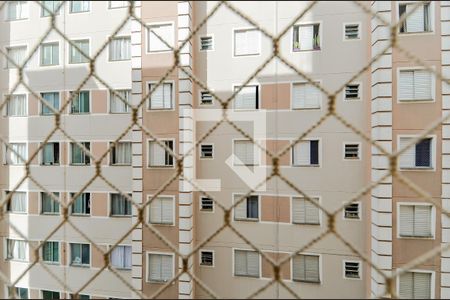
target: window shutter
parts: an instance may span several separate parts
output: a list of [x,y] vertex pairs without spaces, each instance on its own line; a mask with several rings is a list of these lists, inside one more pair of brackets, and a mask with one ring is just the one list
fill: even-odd
[[171,279],[172,277],[172,268],[173,270],[172,261],[172,256],[168,255],[161,255],[162,260],[161,261],[162,265],[161,270],[161,278],[162,280],[167,281]]
[[242,164],[246,165],[250,165],[254,164],[254,147],[252,142],[250,141],[235,141],[234,150],[235,157],[236,156],[241,160]]
[[309,83],[297,83],[293,85],[293,94],[292,96],[293,102],[292,104],[294,109],[309,109],[320,108],[320,91],[313,85]]
[[305,202],[304,198],[293,198],[293,209],[292,207],[293,212],[291,213],[293,213],[292,220],[293,218],[293,223],[305,223],[305,217],[306,211],[304,203]]
[[[319,224],[319,214],[320,212],[318,207],[317,207],[312,203],[306,199],[304,199],[305,207],[305,219],[306,223],[311,224]],[[317,198],[313,198],[312,200],[318,202],[318,200]]]
[[432,99],[431,84],[432,80],[431,79],[431,73],[426,70],[415,70],[414,73],[414,99],[421,100],[425,100]]
[[[413,145],[404,151],[400,156],[399,164],[400,168],[411,168],[415,166],[415,162],[416,158],[415,157],[416,147]],[[399,150],[403,149],[411,142],[412,138],[401,138],[400,141]]]
[[310,146],[310,142],[308,141],[301,141],[295,145],[293,149],[294,149],[294,164],[299,166],[310,165],[311,160],[310,159],[310,152],[311,154]]
[[161,146],[155,142],[150,142],[150,165],[153,166],[164,166],[165,164],[165,149]]
[[150,205],[150,223],[161,223],[162,221],[162,202],[161,198],[157,198],[153,199]]
[[304,280],[304,265],[302,257],[302,255],[298,255],[293,258],[293,279],[296,280]]
[[417,236],[431,236],[431,206],[416,205],[414,208],[414,235]]
[[172,108],[172,84],[170,83],[163,83],[163,100],[164,104],[163,108],[168,109]]
[[401,206],[400,207],[400,235],[403,236],[413,236],[414,232],[414,219],[413,221],[414,215],[414,206],[410,205],[403,205]]
[[235,267],[234,271],[235,275],[246,275],[247,269],[247,258],[246,251],[236,250],[235,251],[235,255],[234,259],[235,259],[234,265],[235,263]]
[[[234,218],[235,220],[242,219],[246,219],[247,217],[247,199],[245,199],[239,203],[234,209]],[[235,195],[235,203],[243,196],[241,195]]]
[[173,224],[173,199],[171,198],[161,198],[161,222],[165,224]]
[[247,33],[247,54],[251,55],[252,54],[258,54],[259,52],[259,45],[260,47],[259,36],[260,34],[258,30],[254,29],[255,30],[249,30],[245,33]]
[[423,32],[425,28],[424,27],[424,7],[425,6],[421,5],[410,14],[413,9],[414,9],[416,5],[414,4],[409,4],[407,5],[406,6],[406,14],[408,14],[406,21],[407,32]]
[[162,259],[161,255],[151,254],[149,256],[149,276],[151,281],[160,281],[162,278],[161,270],[162,266]]
[[310,26],[300,26],[300,49],[303,50],[312,50],[313,48],[313,42],[314,26],[312,25],[308,25]]
[[414,292],[414,296],[411,298],[418,299],[429,299],[431,296],[431,274],[429,273],[424,273],[414,272],[413,275],[414,279],[413,283],[414,289],[413,294]]
[[320,91],[318,88],[311,84],[307,84],[306,97],[305,104],[305,108],[319,108],[320,106]]
[[310,255],[306,255],[304,256],[305,262],[305,277],[307,281],[318,282],[320,281],[319,276],[319,257],[317,256]]
[[[235,99],[235,108],[238,109],[256,109],[257,107],[257,86],[244,86],[236,96]],[[240,87],[236,87],[236,91],[238,88]]]
[[431,139],[424,139],[415,145],[415,166],[418,167],[431,167]]
[[292,104],[294,109],[304,108],[305,106],[305,99],[306,95],[305,88],[305,84],[297,84],[299,83],[293,85],[293,87]]
[[259,277],[259,253],[255,251],[246,251],[247,257],[247,275],[252,276]]
[[235,47],[235,54],[236,56],[240,55],[244,55],[248,52],[247,49],[246,35],[246,31],[235,31],[235,37],[234,35],[235,41],[234,39]]
[[[156,88],[151,95],[151,99],[150,108],[153,109],[160,109],[164,108],[164,84],[161,84]],[[150,90],[154,89],[154,87],[157,85],[155,84],[150,84]]]
[[406,272],[400,276],[399,293],[400,298],[413,299],[413,273],[411,272]]
[[400,71],[399,80],[399,99],[404,100],[410,100],[414,99],[414,72],[412,71]]

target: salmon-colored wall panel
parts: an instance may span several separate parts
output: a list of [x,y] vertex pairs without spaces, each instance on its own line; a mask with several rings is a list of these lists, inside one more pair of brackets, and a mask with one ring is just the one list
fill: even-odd
[[38,100],[39,99],[32,94],[30,92],[28,95],[28,115],[31,116],[35,116],[39,114],[39,107],[41,102]]
[[107,113],[107,90],[93,90],[91,91],[92,113]]
[[[275,155],[284,149],[288,146],[290,142],[287,140],[268,140],[267,139],[265,148]],[[289,166],[290,164],[290,157],[291,151],[287,151],[286,153],[279,158],[279,165],[282,166]],[[272,164],[272,158],[268,156],[263,152],[262,154],[265,158],[265,162],[268,166]]]
[[38,204],[39,198],[39,193],[37,192],[29,192],[28,195],[28,214],[39,214],[39,202]]
[[92,216],[101,216],[105,217],[108,216],[108,194],[106,193],[92,193],[91,195],[92,199],[91,200]]
[[[267,278],[273,278],[274,276],[273,268],[272,265],[265,259],[263,258],[261,259],[262,263],[261,267],[262,273],[262,277]],[[274,260],[274,262],[278,263],[290,255],[287,253],[263,252],[265,254]],[[281,267],[281,278],[289,281],[291,272],[290,269],[290,261],[286,261]]]
[[261,221],[275,222],[290,223],[290,198],[286,197],[268,196],[261,196]]
[[[100,158],[104,153],[108,150],[109,144],[108,142],[91,142],[91,148],[90,150],[96,159]],[[110,153],[108,153],[102,161],[103,166],[104,165],[108,165],[109,163],[108,158],[110,157]]]
[[70,143],[61,142],[60,145],[60,161],[61,165],[68,165],[70,162],[70,156],[69,158],[70,152],[69,154]]
[[261,109],[290,109],[291,85],[288,83],[280,83],[278,84],[265,84],[261,85]]
[[91,265],[95,268],[100,268],[104,266],[104,260],[102,252],[106,252],[106,246],[98,245],[98,246],[101,250],[101,251],[98,249],[92,245],[91,244],[92,261]]
[[39,299],[40,297],[40,295],[39,290],[34,289],[30,289],[29,292],[30,299]]
[[[39,147],[39,143],[29,143],[28,146],[28,158],[32,158],[30,157],[37,151]],[[32,159],[31,163],[35,165],[37,165],[39,162],[39,155],[41,155],[41,152],[40,152]]]

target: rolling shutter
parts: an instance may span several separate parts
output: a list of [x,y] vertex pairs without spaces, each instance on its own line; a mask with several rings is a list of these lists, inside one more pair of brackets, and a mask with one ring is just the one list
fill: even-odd
[[308,141],[300,141],[293,147],[294,155],[294,165],[302,166],[303,165],[309,165],[311,160],[310,159],[310,152],[311,154],[310,146],[310,142]]
[[427,237],[431,236],[431,206],[417,205],[415,206],[414,207],[414,236]]
[[320,108],[320,91],[313,85],[309,83],[297,83],[293,85],[293,96],[292,94],[293,102],[292,104],[294,109],[311,109]]
[[[245,199],[239,203],[234,209],[234,219],[237,220],[242,219],[246,219],[247,217],[247,199]],[[234,197],[235,203],[243,196],[241,195],[235,195]]]
[[[406,24],[407,32],[412,32],[410,33],[419,32],[423,32],[425,28],[424,27],[424,7],[425,6],[421,5],[415,9],[415,4],[408,4],[410,5],[406,5],[406,14],[408,14],[408,16],[406,19]],[[415,10],[413,11],[414,8]]]
[[400,236],[413,236],[414,232],[414,206],[410,205],[403,205],[401,206],[400,207]]
[[300,49],[303,50],[312,50],[313,48],[313,42],[314,30],[314,26],[312,25],[308,25],[310,26],[300,26],[300,37],[299,35],[300,43]]
[[[257,93],[258,87],[256,86],[244,86],[236,96],[235,99],[235,109],[257,109],[257,103],[258,91]],[[236,90],[240,87],[236,87],[235,90]]]
[[[400,168],[411,168],[415,166],[415,162],[416,158],[415,149],[416,149],[414,145],[412,145],[404,152],[400,155],[400,157],[399,164]],[[411,142],[412,138],[400,138],[400,141],[399,150],[403,149]]]

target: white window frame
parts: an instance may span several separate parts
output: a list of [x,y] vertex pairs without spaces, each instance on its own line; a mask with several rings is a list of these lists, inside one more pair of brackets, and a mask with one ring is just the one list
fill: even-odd
[[[290,39],[290,53],[293,54],[300,53],[315,52],[319,52],[323,50],[323,21],[321,20],[316,20],[318,21],[298,22],[296,23],[291,26],[290,31],[289,37]],[[319,45],[320,49],[314,50],[316,49],[294,51],[294,27],[297,26],[301,26],[316,25],[314,24],[319,24]]]
[[6,101],[6,98],[8,95],[12,97],[13,96],[18,96],[25,95],[25,99],[26,109],[25,115],[9,115],[8,109],[9,105],[11,102],[11,97],[7,104],[4,105],[4,111],[3,115],[8,118],[18,118],[29,117],[29,94],[25,92],[15,92],[17,93],[9,94],[4,94],[3,99],[3,101]]
[[[322,227],[323,222],[323,213],[321,209],[317,208],[319,211],[319,222],[318,224],[298,223],[294,223],[293,216],[293,206],[294,198],[305,198],[306,201],[309,201],[302,195],[293,195],[289,197],[290,203],[290,224],[298,226],[307,226],[318,227]],[[321,206],[322,200],[322,196],[316,195],[308,195],[309,198],[313,199],[317,199],[317,203]]]
[[[149,169],[175,169],[176,167],[176,159],[173,155],[172,157],[173,161],[173,165],[169,165],[165,166],[166,165],[158,166],[154,166],[150,165],[150,142],[154,142],[157,140],[153,139],[147,139],[146,150],[147,150],[146,157],[146,168]],[[156,139],[160,142],[171,141],[173,142],[173,147],[172,151],[176,154],[176,139],[174,138],[162,138],[160,139]]]
[[[59,40],[49,40],[40,44],[38,51],[39,61],[39,67],[46,67],[44,68],[51,67],[57,67],[60,65],[61,61],[61,49]],[[42,62],[42,55],[43,55],[42,51],[42,47],[46,45],[50,45],[51,44],[57,44],[58,48],[58,64],[43,65]]]
[[73,12],[72,9],[72,1],[70,1],[68,9],[68,13],[71,14],[81,14],[90,13],[92,8],[92,4],[91,2],[93,1],[87,1],[89,2],[88,9],[87,11]]
[[[108,213],[108,217],[115,218],[131,218],[133,213],[132,214],[133,209],[133,205],[130,201],[131,209],[130,213],[129,215],[121,214],[113,214],[112,211],[112,195],[117,194],[121,195],[119,194],[121,193],[115,193],[109,192],[108,195],[108,202],[107,207]],[[132,193],[130,192],[126,192],[123,194],[126,194],[130,196],[131,199],[132,197]],[[127,199],[125,198],[125,200],[129,200]]]
[[63,295],[64,297],[64,294],[58,291],[44,289],[40,289],[39,291],[40,299],[44,299],[43,296],[43,292],[46,291],[50,292],[59,293],[59,297],[61,297],[58,299],[64,299],[60,296]]
[[[113,155],[113,151],[115,151],[116,147],[115,148],[108,152],[107,159],[109,163],[110,166],[132,166],[133,153],[132,148],[133,150],[133,142],[130,140],[122,140],[118,141],[118,144],[125,143],[130,143],[131,147],[131,151],[130,153],[131,155],[130,160],[130,164],[118,163],[113,164],[112,161]],[[111,142],[108,144],[108,148],[109,147],[115,142]]]
[[[72,112],[72,104],[76,98],[74,96],[71,101],[67,106],[67,114],[70,115],[89,115],[93,114],[93,109],[92,111],[93,105],[92,91],[87,89],[82,89],[78,91],[78,95],[77,97],[83,92],[88,92],[89,96],[89,111],[87,112]],[[70,90],[67,96],[68,98],[72,97],[72,93],[74,93],[77,91],[75,90]],[[62,95],[65,96],[67,95]]]
[[[312,86],[312,83],[306,80],[300,80],[296,81],[290,82],[290,110],[293,111],[322,111],[323,109],[323,92],[319,90],[320,98],[319,103],[319,107],[315,108],[294,108],[294,101],[293,97],[294,85],[297,84],[311,84]],[[313,80],[317,85],[321,86],[324,80],[318,79],[317,80]],[[345,91],[344,93],[344,98],[345,96]]]
[[[243,87],[243,88],[248,87],[253,87],[253,86],[257,87],[257,96],[256,100],[257,108],[246,109],[244,108],[236,108],[235,105],[236,99],[239,93],[236,94],[233,98],[231,102],[231,106],[234,111],[237,112],[243,111],[246,112],[258,111],[262,109],[261,84],[257,82],[250,82],[243,86],[242,84],[234,83],[232,85],[232,94],[234,94],[236,89],[236,88]],[[240,93],[243,90],[241,89]]]
[[[20,262],[27,263],[29,260],[30,255],[29,254],[30,249],[29,247],[29,243],[28,241],[21,238],[11,237],[5,237],[3,238],[4,250],[4,260],[7,261]],[[21,241],[25,242],[25,257],[24,259],[8,258],[8,240],[12,240]]]
[[[45,146],[44,144],[40,150],[39,149],[38,160],[39,166],[44,166],[48,167],[57,166],[61,166],[62,164],[62,158],[63,150],[62,148],[63,142],[59,141],[49,141],[45,144],[58,143],[59,145],[59,163],[51,164],[44,164],[44,159],[43,154],[44,156],[44,150]],[[43,143],[42,143],[43,142],[39,143],[39,146],[40,148]]]
[[44,245],[42,245],[40,252],[41,252],[42,258],[42,262],[49,265],[59,265],[61,264],[62,254],[61,256],[62,252],[61,242],[59,241],[52,240],[48,240],[41,243],[43,244],[49,242],[58,243],[58,261],[45,261],[44,258]]
[[[353,202],[348,204],[345,202],[343,202],[342,215],[342,220],[345,221],[354,221],[358,222],[362,221],[362,205],[361,201],[355,201]],[[345,206],[349,205],[352,204],[358,204],[358,216],[360,217],[356,218],[352,219],[353,218],[346,218],[345,213]]]
[[294,272],[293,274],[294,266],[293,264],[294,258],[293,256],[290,260],[290,277],[294,283],[301,284],[323,285],[323,277],[322,266],[323,268],[322,261],[322,254],[306,252],[301,252],[296,254],[296,255],[315,256],[319,257],[319,282],[311,282],[296,280],[294,280]]
[[[61,11],[62,13],[63,11],[64,4],[59,3],[55,3],[57,8],[59,7],[59,10],[52,12],[55,16],[56,16],[60,15]],[[51,17],[51,15],[45,16],[44,13],[47,12],[42,6],[44,5],[43,1],[39,1],[41,6],[40,18],[44,18]],[[55,2],[59,2],[57,1],[52,1]]]
[[[260,166],[261,164],[261,149],[255,144],[259,141],[252,142],[251,140],[238,138],[236,139],[232,139],[232,148],[233,162],[233,166],[236,167],[251,167]],[[254,160],[253,164],[237,164],[235,158],[237,158],[236,154],[235,156],[235,143],[240,141],[244,141],[251,142],[253,146],[254,150]]]
[[[429,3],[430,23],[430,31],[418,32],[400,32],[400,25],[398,28],[398,34],[402,36],[419,35],[434,35],[436,30],[435,23],[436,22],[435,17],[435,12],[434,1],[430,1]],[[398,23],[400,19],[399,12],[399,6],[405,4],[416,4],[420,2],[410,1],[396,1],[397,3],[396,8],[396,12],[394,18],[395,18],[395,22]]]
[[[4,287],[4,293],[5,291],[4,299],[11,299],[12,297],[12,296],[9,291],[9,286],[5,284]],[[28,287],[24,287],[16,285],[15,284],[15,288],[27,289],[27,295],[28,299],[31,299],[30,294],[30,288]],[[19,294],[17,292],[17,296],[16,299],[21,299]]]
[[[321,168],[323,163],[322,158],[322,138],[320,137],[309,137],[303,139],[296,144],[297,145],[303,141],[318,141],[319,145],[318,146],[318,157],[319,163],[316,165],[308,164],[310,165],[295,165],[294,162],[294,149],[295,145],[294,144],[291,148],[290,155],[290,166],[288,167],[295,168],[305,168],[303,167],[311,168],[309,167],[317,168]],[[290,143],[291,145],[295,140],[296,139],[292,139],[291,138]]]
[[[73,242],[69,241],[67,242],[68,246],[68,250],[67,251],[68,257],[66,261],[68,262],[68,266],[70,267],[83,268],[91,268],[92,266],[92,247],[91,243],[82,241],[80,242]],[[86,244],[90,245],[89,246],[89,264],[84,264],[80,263],[79,265],[75,264],[75,266],[72,262],[72,257],[71,253],[72,249],[71,245],[73,244],[81,245]]]
[[166,282],[164,281],[154,281],[150,280],[150,270],[149,263],[150,261],[149,256],[152,255],[164,255],[171,256],[172,258],[172,278],[167,281],[170,281],[175,275],[175,257],[174,253],[170,252],[160,252],[150,251],[146,251],[146,263],[145,261],[146,270],[145,279],[147,283],[156,284],[166,284]]
[[[130,244],[119,244],[115,246],[111,251],[112,245],[109,245],[108,247],[110,251],[111,249],[109,260],[110,258],[110,265],[117,270],[126,271],[131,271],[133,266],[132,262],[131,261],[131,266],[130,268],[120,267],[114,266],[112,263],[112,259],[111,257],[113,250],[118,248],[116,247],[131,247],[132,250],[132,245]],[[133,253],[131,251],[131,260],[132,258]]]
[[[85,196],[82,196],[86,194],[89,200],[89,213],[81,213],[73,212],[73,207],[76,200],[77,199],[73,199],[74,200],[70,206],[69,208],[69,212],[70,216],[79,217],[88,217],[92,215],[92,211],[93,195],[91,192],[84,191],[77,197],[82,197],[83,201]],[[68,192],[68,197],[69,201],[71,201],[73,197],[74,196],[78,193],[76,192],[70,192],[69,194]]]
[[127,3],[128,4],[124,6],[112,7],[111,6],[111,2],[113,1],[108,1],[108,9],[119,9],[129,7],[129,3],[130,2],[126,1]]
[[[206,34],[204,35],[200,35],[199,38],[199,51],[202,52],[211,52],[215,50],[214,43],[215,41],[214,34]],[[202,46],[201,42],[202,38],[211,38],[212,40],[212,48],[210,49],[202,50],[201,46]]]
[[[25,53],[24,60],[25,62],[28,57],[29,53],[28,52],[28,44],[14,44],[10,45],[7,45],[3,47],[4,53],[8,54],[8,50],[12,48],[25,48]],[[8,70],[12,70],[17,69],[6,57],[5,55],[4,60],[4,69]],[[30,59],[24,67],[25,69],[28,63],[30,63],[31,59]]]
[[[115,88],[114,91],[117,92],[125,91],[129,91],[129,98],[127,112],[112,112],[112,107],[111,102],[112,100],[111,93],[108,89],[107,96],[107,110],[109,114],[127,114],[131,113],[132,109],[131,110],[132,100],[132,90],[128,87],[124,88]],[[119,101],[123,102],[121,100],[117,100]]]
[[[232,248],[232,277],[237,278],[243,278],[256,279],[260,279],[262,275],[262,258],[261,254],[253,249],[243,248]],[[235,275],[235,252],[238,251],[246,251],[255,252],[258,254],[259,258],[259,276],[237,275]]]
[[[435,285],[436,285],[435,281],[436,277],[435,275],[435,271],[431,270],[416,269],[412,269],[410,270],[406,270],[407,272],[420,273],[426,273],[431,274],[430,287],[431,295],[430,299],[435,299]],[[400,293],[400,277],[398,274],[396,277],[396,290],[398,297]],[[398,268],[398,271],[401,272],[405,269],[402,268]]]
[[[43,191],[39,191],[41,192],[38,192],[38,207],[39,215],[48,216],[57,216],[61,215],[62,212],[61,201],[62,192],[54,192],[50,191],[50,193],[58,193],[57,199],[61,202],[57,202],[58,207],[59,205],[59,209],[58,213],[52,212],[43,212],[43,204],[42,206],[43,199],[42,195],[43,193],[47,194],[47,193]],[[55,201],[52,197],[51,200]]]
[[[162,87],[164,83],[172,84],[171,101],[171,108],[167,109],[168,108],[150,108],[151,101],[151,97],[146,97],[146,111],[149,112],[160,112],[175,111],[175,107],[177,104],[176,98],[177,99],[176,93],[175,82],[174,80],[165,80],[157,87]],[[146,95],[149,95],[150,91],[150,87],[148,86],[151,84],[155,84],[155,85],[159,82],[157,81],[146,81]]]
[[212,209],[211,211],[202,209],[202,200],[205,198],[209,198],[209,197],[202,195],[200,195],[199,200],[199,211],[202,213],[214,213],[215,211],[215,201],[211,198],[213,205],[212,204]]
[[[65,96],[65,94],[62,95],[62,92],[53,90],[54,91],[41,91],[36,93],[40,96],[40,97],[44,99],[42,96],[42,94],[47,94],[53,93],[58,94],[58,104],[59,106],[57,110],[59,111],[61,108],[62,101],[61,103],[62,96]],[[43,114],[43,110],[44,104],[40,101],[39,100],[38,108],[38,112],[39,116],[54,116],[54,114],[50,111],[52,113],[47,114]],[[54,108],[55,110],[57,109],[55,108]],[[53,66],[48,66],[51,67]]]
[[[363,266],[362,261],[358,260],[350,260],[344,259],[342,262],[342,270],[343,279],[348,280],[362,280],[363,276],[363,272],[362,270]],[[358,273],[359,277],[359,278],[346,277],[346,263],[358,263],[359,265]]]
[[[176,48],[175,47],[177,33],[175,31],[175,23],[172,21],[165,21],[163,22],[156,22],[146,23],[145,26],[145,53],[148,54],[154,54],[169,53],[174,51],[172,49],[162,50],[158,50],[150,51],[149,47],[150,43],[150,37],[149,39],[150,32],[149,27],[155,26],[170,25],[172,28],[174,41],[166,41],[172,48]],[[157,38],[161,41],[162,43],[161,39]]]
[[[356,82],[347,83],[342,91],[343,99],[344,103],[348,103],[361,102],[363,101],[363,86],[362,82],[358,81],[354,81]],[[359,97],[360,98],[354,99],[347,99],[345,90],[347,86],[348,85],[359,85],[358,91]]]
[[[176,209],[177,205],[175,196],[174,195],[160,194],[158,196],[153,199],[151,203],[148,204],[146,210],[147,210],[147,214],[146,223],[152,225],[152,226],[156,226],[173,227],[177,225],[176,222],[176,216],[177,212]],[[150,220],[150,207],[153,202],[159,198],[170,198],[172,202],[172,222],[170,223],[151,223]],[[147,203],[154,195],[147,195]]]
[[[78,146],[76,143],[70,141],[68,144],[68,151],[69,165],[72,166],[91,166],[92,164],[92,158],[85,152],[80,148],[81,152],[81,155],[87,156],[89,160],[89,163],[73,163],[72,151],[72,147],[75,146],[79,147]],[[80,143],[88,143],[89,145],[89,149],[88,149],[92,154],[92,148],[93,142],[91,141],[77,141]]]
[[[435,172],[436,170],[436,157],[437,147],[436,149],[437,144],[436,139],[437,141],[437,136],[435,135],[428,135],[423,138],[431,138],[431,167],[415,167],[401,168],[400,165],[400,158],[401,154],[398,158],[399,158],[397,165],[398,170],[403,172],[407,171],[408,172],[412,171],[421,172]],[[409,134],[398,134],[397,137],[397,151],[400,150],[400,139],[403,138],[410,138],[414,139],[418,137],[419,137],[419,135]],[[410,147],[415,147],[415,145],[414,145]]]
[[7,4],[4,9],[5,9],[5,16],[4,20],[7,22],[12,22],[28,20],[30,17],[30,11],[29,2],[31,1],[11,1],[14,2],[25,2],[25,4],[27,7],[27,14],[28,14],[26,18],[12,19],[10,19],[10,17],[8,13],[9,5],[9,3],[7,3]]
[[[10,210],[7,210],[8,206],[9,205],[5,205],[6,212],[10,214],[13,214],[24,215],[28,214],[29,208],[29,192],[27,191],[23,191],[17,190],[13,192],[10,190],[3,190],[2,193],[3,198],[6,199],[7,195],[10,193],[25,193],[26,203],[26,208],[25,212],[18,212]],[[11,196],[10,202],[12,201],[12,197]],[[11,202],[10,204],[9,203],[11,209]]]
[[[430,71],[431,77],[431,95],[432,99],[417,99],[419,100],[411,99],[400,99],[399,94],[400,96],[400,75],[401,71],[408,71],[425,70],[429,72],[426,67],[420,66],[413,66],[409,67],[398,67],[396,71],[396,84],[397,88],[396,91],[397,95],[396,96],[398,105],[399,104],[422,103],[435,103],[436,101],[436,77],[434,73]],[[435,70],[435,66],[430,67],[434,70]]]
[[[342,153],[343,153],[342,159],[347,162],[350,161],[361,161],[362,159],[362,143],[360,142],[345,142],[347,141],[343,142],[343,149]],[[346,145],[358,145],[358,157],[356,158],[347,158],[345,157],[346,151]]]
[[[215,101],[214,102],[215,97],[207,90],[201,89],[199,90],[198,99],[198,105],[201,106],[213,106]],[[209,93],[212,98],[212,100],[210,104],[208,103],[202,103],[202,92],[206,92]],[[210,91],[214,92],[215,91],[210,89]],[[210,49],[209,51],[211,51]]]
[[[239,222],[237,223],[244,222],[254,222],[259,223],[262,221],[261,210],[262,210],[261,203],[262,202],[261,195],[253,194],[246,196],[248,197],[252,196],[256,196],[258,201],[258,218],[248,218],[236,219],[235,216],[235,210],[237,206],[233,207],[232,212],[232,222]],[[234,205],[236,196],[240,198],[236,200],[238,200],[247,194],[241,193],[232,193],[232,205]],[[247,200],[246,198],[245,200],[240,202],[240,204]]]
[[26,157],[22,157],[26,160],[23,162],[21,162],[17,164],[10,164],[8,163],[8,159],[7,157],[8,153],[12,152],[12,150],[11,149],[6,147],[6,143],[2,145],[3,155],[2,154],[3,165],[14,166],[24,166],[26,161],[29,159],[29,152],[28,154],[29,147],[29,143],[24,141],[10,141],[8,142],[11,146],[11,144],[25,144],[25,147]]
[[[199,146],[199,159],[202,160],[213,160],[215,158],[214,143],[201,143]],[[212,156],[210,157],[202,157],[202,151],[201,147],[204,146],[212,146]]]
[[[346,42],[360,41],[362,38],[362,23],[360,22],[344,22],[343,25],[343,41]],[[358,38],[352,39],[347,39],[346,36],[346,26],[349,25],[358,25]]]
[[[125,33],[125,35],[107,36],[112,38],[110,43],[109,41],[107,49],[108,48],[107,53],[108,51],[108,58],[107,62],[109,63],[122,62],[127,61],[131,61],[132,57],[132,52],[131,35],[126,35]],[[130,40],[130,58],[126,59],[122,59],[112,60],[111,57],[111,49],[110,49],[112,41],[116,39],[124,39],[129,38]],[[130,99],[131,97],[131,92],[130,94]]]
[[[71,62],[71,48],[73,47],[68,41],[67,44],[67,64],[65,64],[65,66],[74,67],[85,64],[89,64],[89,60],[86,62],[77,62],[75,63]],[[88,49],[89,53],[86,55],[90,58],[91,58],[92,52],[92,42],[91,37],[79,37],[75,38],[71,38],[70,41],[73,42],[88,40],[89,45]],[[83,58],[85,57],[83,56],[82,56]]]
[[[241,58],[256,57],[261,56],[262,52],[262,34],[260,30],[258,28],[254,27],[238,27],[236,28],[232,28],[231,42],[231,46],[232,58]],[[258,33],[258,39],[259,49],[258,53],[252,54],[246,54],[236,55],[235,50],[235,33],[238,31],[248,31],[251,30],[256,30]]]
[[[201,267],[210,268],[214,268],[215,266],[215,252],[214,250],[204,249],[200,249],[199,252],[199,260],[198,260],[200,268]],[[212,265],[205,265],[201,263],[201,258],[202,252],[211,252],[212,254]]]
[[[397,219],[397,238],[399,239],[410,240],[432,240],[436,239],[436,207],[432,203],[422,202],[407,202],[403,201],[401,202],[397,202],[397,211],[396,215]],[[431,205],[431,237],[409,236],[401,236],[400,233],[400,206],[425,206],[430,207]]]

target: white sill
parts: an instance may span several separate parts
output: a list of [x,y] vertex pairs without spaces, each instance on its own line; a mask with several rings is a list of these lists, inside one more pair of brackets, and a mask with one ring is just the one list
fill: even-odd
[[110,217],[115,218],[130,218],[132,217],[131,213],[130,215],[110,215]]
[[424,102],[432,102],[435,100],[431,98],[427,99],[399,99],[397,100],[401,103],[407,103]]
[[259,222],[259,218],[234,218],[234,221],[245,222]]
[[434,168],[430,166],[431,167],[400,167],[400,171],[405,171],[422,170],[434,170]]
[[319,110],[322,108],[320,107],[312,107],[298,108],[294,108],[293,106],[292,110],[296,111],[297,110],[306,110],[304,111],[311,110]]
[[410,239],[410,240],[414,239],[425,240],[433,240],[436,238],[432,235],[426,236],[413,236],[403,235],[399,235],[399,239]]
[[315,165],[317,164],[311,165],[296,165],[292,164],[292,167],[320,167],[320,164],[319,164]]
[[75,267],[79,268],[77,267],[84,268],[90,268],[90,265],[88,264],[76,264],[70,263],[70,267]]

